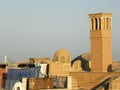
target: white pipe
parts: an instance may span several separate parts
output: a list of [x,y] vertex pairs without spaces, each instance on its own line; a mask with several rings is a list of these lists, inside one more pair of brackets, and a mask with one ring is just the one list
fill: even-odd
[[5,56],[4,58],[4,62],[6,65],[7,61],[7,56]]

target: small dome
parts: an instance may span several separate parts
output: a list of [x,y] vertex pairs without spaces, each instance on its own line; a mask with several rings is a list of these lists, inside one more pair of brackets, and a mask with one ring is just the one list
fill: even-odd
[[55,55],[65,55],[70,56],[69,50],[68,52],[66,49],[58,49],[60,50],[56,51]]
[[57,53],[54,54],[54,58],[53,61],[56,62],[66,63],[70,63],[71,59],[71,55],[70,55],[69,51],[68,51],[65,49],[61,49],[55,52]]

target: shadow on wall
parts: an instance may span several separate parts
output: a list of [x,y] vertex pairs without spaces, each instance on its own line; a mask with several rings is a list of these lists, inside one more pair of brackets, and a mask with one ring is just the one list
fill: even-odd
[[5,88],[5,81],[7,77],[7,74],[5,73],[3,73],[2,80],[2,87]]
[[82,55],[81,55],[77,57],[71,61],[71,65],[73,65],[76,60],[80,60],[81,61],[81,65],[80,65],[82,69],[82,70],[90,72],[91,70],[90,66],[89,65],[89,61],[82,57]]
[[112,68],[112,64],[110,64],[107,69],[108,72],[113,72]]
[[109,83],[111,79],[109,78],[107,79],[98,85],[92,88],[91,90],[108,90],[109,88]]

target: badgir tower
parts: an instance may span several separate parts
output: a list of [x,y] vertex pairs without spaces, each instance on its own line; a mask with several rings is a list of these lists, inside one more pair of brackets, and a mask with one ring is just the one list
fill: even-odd
[[112,14],[110,13],[99,13],[95,14],[89,14],[90,22],[90,33],[91,49],[91,71],[94,72],[105,72],[112,71],[112,39],[111,41],[112,35],[111,36],[112,26],[111,24],[112,20]]

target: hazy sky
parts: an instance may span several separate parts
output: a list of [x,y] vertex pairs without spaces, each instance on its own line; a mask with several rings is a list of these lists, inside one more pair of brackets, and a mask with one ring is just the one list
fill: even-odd
[[12,61],[22,60],[26,60],[27,62],[30,57],[50,57],[52,60],[53,54],[54,56],[55,51],[61,48],[66,48],[71,53],[72,57],[73,58],[84,53],[89,52],[90,52],[89,25],[89,19],[88,14],[92,13],[107,12],[113,13],[113,26],[112,33],[113,39],[112,37],[113,43],[112,41],[113,53],[113,59],[115,59],[120,60],[120,22],[119,24],[120,18],[120,0],[0,0],[0,61],[3,62],[5,54],[7,57],[8,55],[8,59]]

